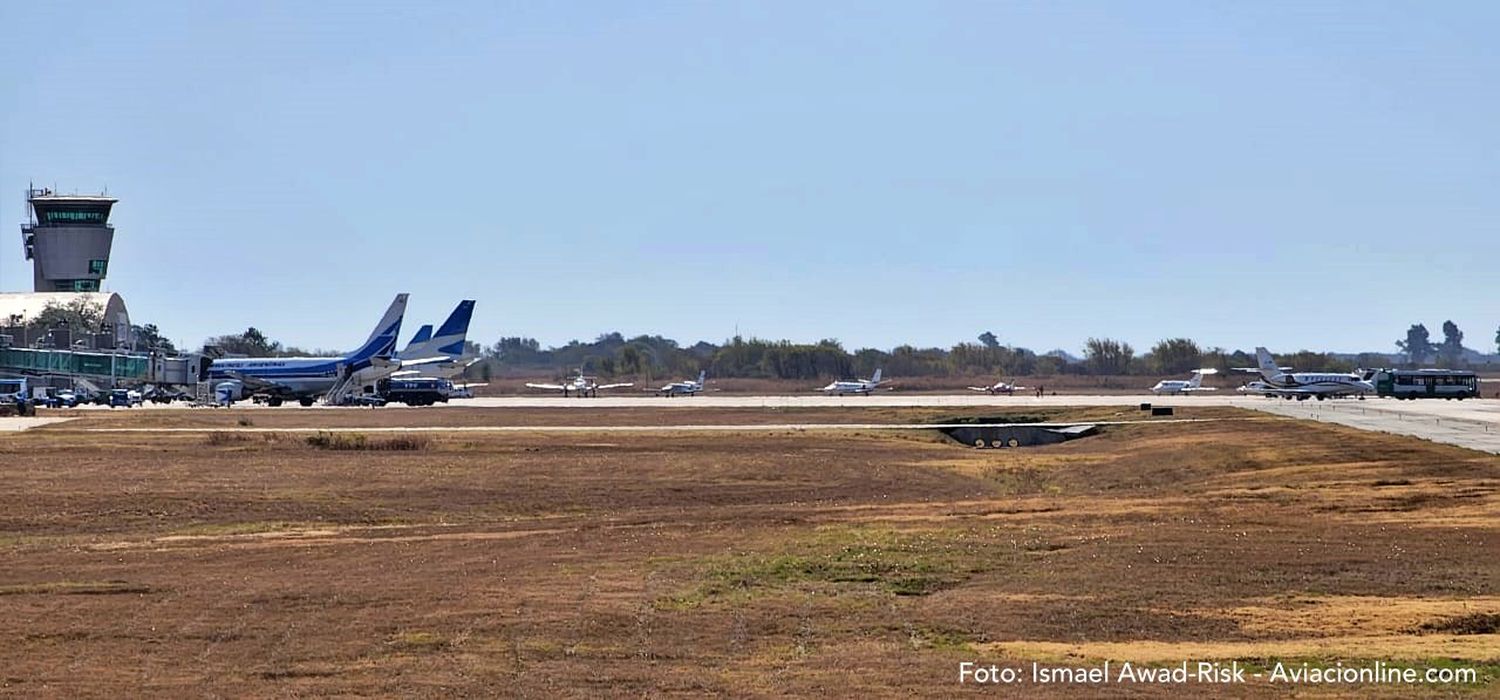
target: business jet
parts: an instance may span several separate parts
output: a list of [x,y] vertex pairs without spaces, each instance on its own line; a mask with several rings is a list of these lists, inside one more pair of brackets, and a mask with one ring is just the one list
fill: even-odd
[[877,368],[871,378],[867,380],[863,379],[848,381],[842,380],[833,382],[816,390],[828,395],[862,394],[868,396],[883,383],[881,378],[882,370]]
[[585,376],[580,369],[577,375],[566,382],[561,384],[537,383],[526,383],[525,387],[553,391],[561,391],[564,397],[572,395],[582,398],[596,396],[599,390],[629,387],[633,386],[633,383],[622,383],[598,384],[595,377]]
[[1218,390],[1214,387],[1208,387],[1200,386],[1204,375],[1217,373],[1217,369],[1209,368],[1193,370],[1191,379],[1185,380],[1161,380],[1149,390],[1155,395],[1178,395]]
[[986,392],[992,395],[1000,395],[998,394],[1013,395],[1016,391],[1026,389],[1026,387],[1017,386],[1001,380],[990,386],[971,386],[966,388],[972,391]]
[[671,382],[659,388],[652,390],[659,396],[669,397],[676,396],[693,396],[703,391],[706,378],[706,371],[700,371],[697,380],[684,380]]
[[1238,390],[1242,393],[1301,400],[1312,398],[1323,400],[1330,397],[1359,396],[1376,393],[1374,385],[1360,374],[1348,373],[1296,373],[1287,368],[1277,366],[1267,348],[1257,346],[1256,350],[1258,366],[1254,368],[1234,368],[1238,371],[1258,372],[1262,380],[1249,382]]
[[338,385],[348,383],[358,372],[373,367],[391,367],[401,324],[409,294],[402,293],[397,295],[367,340],[351,353],[338,357],[238,358],[214,359],[208,370],[209,381],[213,382],[216,396],[221,403],[230,404],[256,394],[266,396],[268,405],[277,406],[288,400],[294,400],[305,406],[312,406],[319,396],[326,396]]

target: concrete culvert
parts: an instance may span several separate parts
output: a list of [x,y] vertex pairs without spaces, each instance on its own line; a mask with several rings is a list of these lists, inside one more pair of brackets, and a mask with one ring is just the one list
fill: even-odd
[[1097,427],[1089,424],[1079,425],[1038,424],[1034,425],[966,425],[941,428],[941,431],[957,442],[977,448],[1010,448],[1054,444],[1097,433]]

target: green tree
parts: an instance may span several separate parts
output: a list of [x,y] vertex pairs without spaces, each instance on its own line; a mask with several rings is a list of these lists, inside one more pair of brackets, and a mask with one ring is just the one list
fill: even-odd
[[76,335],[98,333],[103,329],[104,314],[102,305],[95,303],[84,297],[80,297],[64,303],[50,301],[28,322],[29,331],[37,335],[50,330],[67,330]]
[[1433,349],[1428,329],[1421,323],[1412,325],[1408,330],[1405,339],[1396,341],[1397,346],[1407,357],[1410,365],[1419,365],[1432,355]]
[[996,335],[989,331],[985,331],[978,336],[978,340],[987,348],[994,349],[999,348],[1000,344]]
[[205,345],[215,346],[229,354],[241,355],[249,357],[268,357],[278,355],[283,351],[280,343],[271,340],[256,328],[250,327],[245,332],[235,335],[225,335],[212,338]]
[[170,354],[178,352],[174,344],[161,333],[155,324],[147,324],[140,326],[133,326],[132,331],[138,347],[145,350]]
[[1445,367],[1457,367],[1462,360],[1463,349],[1462,342],[1464,335],[1452,320],[1444,321],[1442,328],[1444,339],[1437,349],[1440,362]]
[[1159,374],[1182,374],[1200,368],[1202,364],[1202,351],[1194,341],[1186,338],[1173,338],[1159,341],[1151,350],[1148,356],[1150,369]]
[[1134,356],[1134,350],[1128,343],[1112,339],[1091,337],[1086,341],[1084,349],[1084,362],[1092,373],[1100,375],[1117,375],[1126,373]]

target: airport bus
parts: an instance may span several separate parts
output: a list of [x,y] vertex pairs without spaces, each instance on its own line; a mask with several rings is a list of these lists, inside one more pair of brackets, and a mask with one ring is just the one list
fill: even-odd
[[1369,380],[1375,385],[1377,396],[1401,399],[1434,398],[1455,399],[1476,398],[1480,397],[1477,375],[1471,371],[1435,369],[1402,370],[1398,369],[1384,369],[1370,371]]

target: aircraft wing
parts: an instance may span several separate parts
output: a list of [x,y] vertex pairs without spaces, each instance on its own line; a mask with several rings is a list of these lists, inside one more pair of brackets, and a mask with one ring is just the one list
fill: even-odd
[[480,383],[473,383],[453,384],[454,389],[467,389],[488,386],[488,382],[482,382]]
[[1179,391],[1188,392],[1218,391],[1218,387],[1185,387]]
[[427,365],[445,362],[452,360],[451,356],[441,355],[410,359],[402,359],[399,361],[402,368]]
[[981,387],[969,386],[968,389],[973,391],[986,392],[990,391],[992,389],[989,387]]
[[525,386],[529,388],[559,391],[567,389],[564,385],[558,384],[530,383],[526,383]]
[[633,386],[633,383],[615,383],[613,384],[605,384],[596,386],[595,389],[609,389],[616,388],[629,387]]

